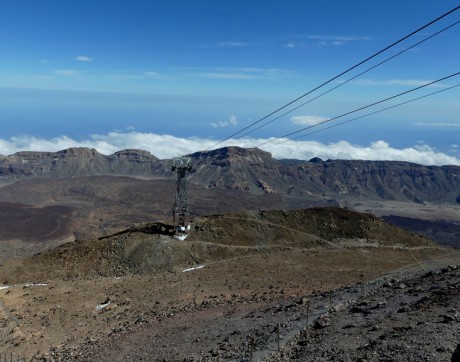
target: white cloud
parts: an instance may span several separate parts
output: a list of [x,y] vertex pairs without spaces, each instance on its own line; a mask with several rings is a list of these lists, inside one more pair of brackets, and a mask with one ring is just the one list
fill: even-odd
[[[365,79],[362,79],[352,82],[357,85],[372,86],[402,86],[419,87],[429,83],[434,81],[430,80],[406,79],[401,79],[379,80]],[[428,87],[444,87],[447,85],[440,83],[434,83]]]
[[384,141],[380,140],[372,143],[368,146],[354,145],[346,141],[342,141],[334,143],[325,144],[313,141],[287,141],[267,148],[272,152],[274,156],[278,154],[277,158],[282,158],[281,156],[292,154],[288,158],[309,159],[317,157],[324,159],[348,159],[381,160],[406,161],[426,165],[442,165],[451,164],[460,165],[460,159],[438,151],[427,145],[418,145],[401,149],[394,148]]
[[205,43],[197,44],[193,45],[196,47],[203,48],[228,48],[243,47],[247,47],[252,45],[252,44],[248,42],[235,41],[229,40],[231,41],[222,41],[215,43],[209,43],[205,44]]
[[207,70],[198,70],[192,69],[186,73],[187,76],[194,77],[214,79],[269,79],[278,78],[288,76],[292,73],[284,69],[272,68],[248,68],[250,67],[242,68],[241,67],[233,68],[218,67]]
[[145,72],[144,75],[145,76],[151,78],[155,78],[159,77],[160,74],[156,72],[152,71],[147,71],[149,72]]
[[398,85],[415,87],[424,85],[428,83],[432,82],[432,80],[413,80],[409,79],[405,80],[400,79],[397,79],[393,80],[387,80],[385,83],[389,85]]
[[[308,48],[312,46],[302,42],[295,42],[291,41],[291,42],[286,43],[282,45],[284,48],[293,49]],[[325,45],[324,43],[323,45]]]
[[66,136],[62,136],[57,138],[49,139],[45,139],[32,136],[18,136],[16,137],[12,137],[8,140],[0,139],[0,154],[5,155],[12,154],[19,151],[31,150],[36,151],[56,151],[67,148],[72,147],[79,147],[80,143]]
[[89,62],[93,61],[93,59],[87,56],[83,56],[81,55],[74,58],[76,61],[83,62]]
[[326,121],[330,118],[328,118],[320,116],[310,115],[307,115],[303,116],[295,116],[291,117],[291,123],[296,125],[307,126],[312,126]]
[[298,44],[291,42],[284,44],[284,47],[289,48],[295,48],[299,47]]
[[236,117],[234,116],[230,116],[228,121],[222,121],[212,122],[211,125],[216,128],[221,127],[233,126],[238,124],[238,121]]
[[316,41],[318,45],[323,46],[340,46],[345,45],[352,42],[365,41],[369,41],[373,39],[368,36],[347,36],[325,35],[301,35],[298,37],[305,39]]
[[194,73],[188,74],[191,76],[203,78],[218,79],[252,79],[257,77],[254,75],[242,73],[220,72],[196,72],[198,73]]
[[216,122],[212,122],[211,125],[216,128],[220,127],[224,127],[228,126],[228,122],[224,121],[218,121]]
[[302,37],[313,40],[318,40],[326,42],[339,42],[339,43],[355,41],[367,41],[372,40],[372,38],[368,36],[346,36],[324,35],[304,35],[306,36],[302,36]]
[[[305,43],[305,39],[307,39],[311,46],[312,41],[322,46],[339,46],[347,44],[352,42],[369,41],[373,39],[368,36],[347,36],[325,35],[295,35],[293,38],[301,41],[290,41],[282,45],[287,48],[303,48],[309,46]],[[229,41],[222,41],[212,44],[200,44],[195,46],[205,48],[213,48],[217,47],[222,48],[249,47],[249,46],[258,45],[253,43],[248,42],[236,41],[231,40]]]
[[[174,157],[191,153],[201,150],[205,150],[215,145],[216,140],[199,138],[179,138],[169,135],[160,135],[152,133],[143,133],[132,131],[126,132],[111,132],[107,134],[99,134],[91,135],[88,139],[78,141],[65,136],[49,139],[40,138],[29,136],[13,137],[8,140],[0,139],[0,154],[6,155],[25,150],[54,152],[71,147],[82,147],[95,148],[100,152],[107,155],[123,149],[134,148],[143,149],[162,159]],[[391,147],[387,142],[380,140],[372,143],[367,146],[354,145],[346,141],[325,144],[313,141],[287,140],[282,143],[268,145],[262,148],[272,153],[276,159],[291,158],[306,160],[316,157],[323,159],[350,159],[407,161],[427,165],[460,165],[460,158],[443,153],[425,144],[419,144],[409,147],[400,149]],[[230,140],[225,144],[243,147],[252,147],[267,141],[267,139],[254,139],[245,138],[238,140]]]
[[223,42],[219,42],[218,45],[220,47],[245,47],[250,45],[250,43],[246,42],[228,41],[221,41]]
[[413,126],[424,127],[431,127],[450,128],[460,128],[460,123],[456,123],[440,122],[417,122],[413,123]]

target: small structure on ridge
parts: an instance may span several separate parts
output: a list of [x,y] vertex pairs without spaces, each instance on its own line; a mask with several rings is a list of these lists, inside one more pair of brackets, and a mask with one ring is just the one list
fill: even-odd
[[190,228],[189,219],[189,213],[187,201],[186,178],[187,173],[192,169],[191,164],[191,159],[187,157],[179,157],[173,159],[172,166],[172,171],[177,172],[176,191],[173,209],[173,219],[176,237],[184,240]]

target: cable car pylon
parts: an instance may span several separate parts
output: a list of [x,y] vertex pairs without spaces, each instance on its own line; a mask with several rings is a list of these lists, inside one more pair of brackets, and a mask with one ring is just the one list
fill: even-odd
[[175,171],[177,175],[176,186],[176,191],[173,208],[173,220],[175,233],[175,237],[182,240],[185,239],[190,229],[189,216],[189,212],[187,200],[186,180],[187,172],[191,171],[191,158],[187,157],[178,157],[173,159],[172,164],[172,171]]

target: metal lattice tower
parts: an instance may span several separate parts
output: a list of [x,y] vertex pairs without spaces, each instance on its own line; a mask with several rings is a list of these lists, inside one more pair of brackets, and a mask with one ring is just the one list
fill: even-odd
[[173,159],[172,167],[172,171],[176,171],[177,175],[175,201],[174,199],[173,216],[174,226],[177,233],[186,233],[188,229],[187,220],[186,220],[189,213],[187,202],[186,180],[186,176],[187,172],[191,170],[191,159],[187,157],[179,157]]

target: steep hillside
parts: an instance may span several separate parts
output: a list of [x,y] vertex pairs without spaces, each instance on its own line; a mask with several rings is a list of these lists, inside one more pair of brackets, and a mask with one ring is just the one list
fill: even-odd
[[458,203],[460,196],[460,166],[425,166],[404,162],[380,161],[359,161],[331,160],[323,161],[317,158],[310,161],[283,162],[273,159],[269,153],[256,149],[243,149],[235,147],[229,147],[218,150],[192,154],[195,170],[191,177],[192,181],[215,187],[221,187],[263,193],[276,193],[290,195],[296,197],[358,198],[405,201],[418,203],[431,202],[437,203],[441,202]]
[[390,225],[383,220],[372,215],[334,207],[314,208],[295,210],[276,210],[217,215],[199,218],[195,223],[195,230],[190,239],[213,242],[217,240],[221,243],[231,245],[250,245],[259,247],[270,246],[310,247],[321,246],[346,245],[350,243],[355,246],[362,244],[378,246],[382,245],[387,246],[391,245],[400,246],[431,245],[428,239]]
[[325,195],[331,198],[341,198],[345,197],[406,201],[418,203],[429,202],[441,202],[458,203],[460,195],[460,166],[424,166],[405,162],[371,161],[321,160],[317,158],[307,161],[280,161],[273,159],[269,153],[256,149],[241,149],[234,146],[204,153],[196,153],[191,155],[195,165],[195,170],[191,177],[192,181],[206,184],[212,187],[220,187],[258,192],[286,194],[299,197],[315,196],[320,197]]
[[162,223],[148,223],[140,224],[111,236],[83,241],[69,243],[22,261],[14,260],[6,263],[0,270],[5,281],[18,283],[33,279],[45,280],[54,279],[81,279],[178,270],[199,263],[209,263],[245,255],[274,252],[282,250],[340,247],[348,248],[417,247],[431,247],[435,245],[427,239],[391,225],[380,219],[370,215],[337,208],[315,208],[291,211],[268,211],[235,213],[198,218],[192,225],[192,231],[186,241],[175,240],[171,236],[172,227]]
[[446,202],[455,203],[457,198],[460,194],[460,166],[445,166],[441,167],[431,166],[425,166],[404,162],[376,161],[357,161],[329,160],[324,162],[314,162],[293,166],[300,172],[297,174],[311,174],[313,179],[320,180],[326,193],[333,193],[360,198],[375,198],[385,200],[406,200],[418,203],[429,202]]
[[282,193],[288,185],[283,185],[282,178],[283,163],[273,158],[270,153],[257,149],[247,149],[236,147],[226,147],[221,149],[205,152],[198,152],[190,155],[194,163],[194,169],[191,176],[191,181],[204,184],[210,187],[219,188],[225,188],[260,193],[275,193],[274,187],[276,184],[278,193]]

